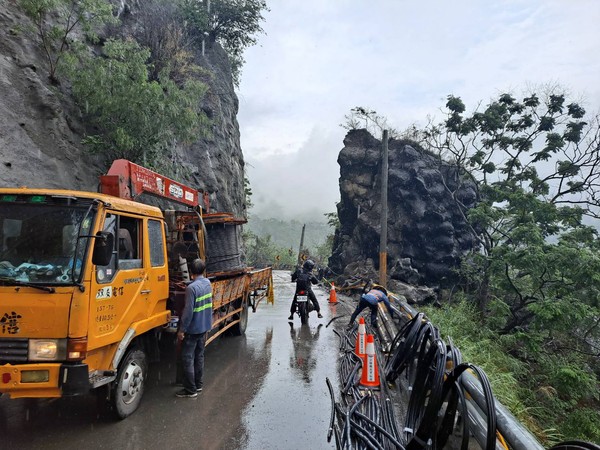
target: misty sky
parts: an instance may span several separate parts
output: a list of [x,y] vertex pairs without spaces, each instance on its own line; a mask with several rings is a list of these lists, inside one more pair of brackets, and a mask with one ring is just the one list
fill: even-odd
[[439,116],[448,94],[461,96],[470,111],[504,91],[519,96],[532,86],[558,84],[568,90],[572,100],[581,101],[588,112],[598,112],[600,106],[600,0],[419,0],[267,0],[271,11],[266,14],[258,46],[247,49],[238,96],[240,101],[239,120],[242,146],[253,193],[251,214],[272,217],[324,220],[323,213],[334,212],[339,196],[339,167],[337,159],[346,131],[340,125],[354,106],[367,107],[386,117],[394,129],[403,130],[412,124],[425,125],[428,116]]

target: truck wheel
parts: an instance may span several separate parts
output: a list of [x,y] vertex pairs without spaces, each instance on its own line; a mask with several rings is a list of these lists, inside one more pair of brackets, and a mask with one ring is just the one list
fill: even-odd
[[119,419],[124,419],[133,413],[138,407],[141,401],[144,391],[144,386],[147,370],[146,356],[144,352],[136,347],[129,350],[119,366],[117,378],[113,383],[111,395],[111,401],[114,412]]
[[236,317],[240,321],[234,325],[231,329],[233,335],[240,336],[244,334],[246,330],[248,321],[248,311],[249,299],[247,298],[241,300],[241,306],[242,310]]

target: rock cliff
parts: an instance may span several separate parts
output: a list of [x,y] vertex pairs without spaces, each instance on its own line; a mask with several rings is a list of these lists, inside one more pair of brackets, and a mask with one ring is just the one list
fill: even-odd
[[[65,85],[55,86],[50,83],[47,76],[48,72],[38,39],[26,31],[29,20],[14,0],[0,3],[0,187],[22,186],[77,189],[97,191],[98,176],[108,169],[100,160],[87,152],[81,142],[85,130],[80,114]],[[204,57],[197,49],[196,64],[208,70],[211,76],[204,80],[209,86],[208,92],[200,106],[212,121],[210,137],[202,138],[188,145],[178,145],[172,152],[174,162],[182,169],[177,177],[178,181],[211,193],[211,207],[216,210],[232,212],[239,216],[245,216],[244,175],[244,161],[240,143],[237,119],[238,100],[234,90],[227,56],[219,44],[207,45]],[[126,8],[130,13],[135,21],[135,8]],[[137,7],[143,7],[143,2],[136,3]]]
[[[389,143],[388,208],[388,273],[393,279],[412,284],[423,284],[431,286],[447,286],[456,280],[455,269],[458,265],[462,255],[473,247],[475,242],[462,213],[452,195],[452,190],[466,208],[472,207],[478,198],[475,186],[463,182],[460,189],[453,182],[458,175],[456,168],[448,164],[411,142],[391,139]],[[341,200],[337,207],[341,226],[336,232],[330,266],[338,273],[349,272],[354,269],[357,261],[373,261],[378,270],[379,254],[381,199],[381,142],[364,130],[353,130],[348,133],[344,141],[344,146],[339,155]]]

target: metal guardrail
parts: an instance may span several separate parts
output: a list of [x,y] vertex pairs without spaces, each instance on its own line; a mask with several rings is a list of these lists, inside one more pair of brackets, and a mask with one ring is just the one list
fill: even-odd
[[[544,450],[544,448],[530,432],[500,403],[496,400],[495,406],[498,430],[513,450]],[[478,406],[477,410],[481,412],[481,408],[484,408],[485,400],[481,385],[477,379],[467,371],[461,375],[460,381],[465,390],[473,398],[473,403]]]

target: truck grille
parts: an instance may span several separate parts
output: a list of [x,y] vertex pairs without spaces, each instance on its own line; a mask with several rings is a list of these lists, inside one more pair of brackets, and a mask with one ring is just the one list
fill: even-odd
[[13,363],[18,363],[27,362],[28,358],[28,339],[10,339],[0,338],[0,364]]

